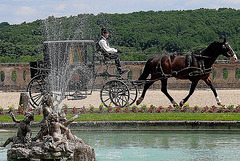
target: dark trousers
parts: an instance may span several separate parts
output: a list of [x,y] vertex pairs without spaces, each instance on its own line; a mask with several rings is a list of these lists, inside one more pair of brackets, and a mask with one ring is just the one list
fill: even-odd
[[118,54],[104,54],[104,56],[105,58],[111,60],[109,59],[114,59],[115,60],[115,64],[118,70],[121,70],[120,58],[119,58]]

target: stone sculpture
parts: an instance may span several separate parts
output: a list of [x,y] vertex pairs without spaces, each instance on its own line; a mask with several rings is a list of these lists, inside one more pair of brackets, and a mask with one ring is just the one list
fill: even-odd
[[7,151],[8,160],[20,159],[29,160],[38,160],[45,161],[43,160],[53,161],[57,160],[59,161],[63,160],[86,161],[96,161],[94,149],[90,146],[86,145],[81,139],[71,133],[69,126],[79,115],[75,115],[74,117],[69,120],[66,119],[66,115],[62,113],[58,113],[53,110],[51,102],[51,97],[47,96],[43,99],[42,107],[43,113],[43,119],[39,122],[40,130],[35,137],[31,138],[32,132],[31,133],[30,123],[34,120],[34,116],[33,112],[26,112],[24,120],[17,120],[11,112],[10,115],[12,117],[13,121],[19,123],[19,127],[17,135],[8,139],[3,145],[4,146],[8,145],[10,142],[14,142],[8,152]]
[[14,114],[11,111],[10,115],[13,121],[17,123],[19,123],[18,132],[17,131],[17,136],[15,136],[8,138],[4,144],[2,146],[4,147],[8,145],[9,143],[13,142],[13,145],[16,146],[22,146],[31,143],[31,138],[32,134],[30,126],[31,121],[35,120],[34,119],[34,113],[32,112],[27,112],[23,115],[25,116],[23,120],[19,120],[15,118]]

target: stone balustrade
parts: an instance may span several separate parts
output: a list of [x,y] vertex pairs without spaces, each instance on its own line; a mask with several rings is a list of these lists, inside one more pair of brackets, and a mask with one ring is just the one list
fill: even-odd
[[5,91],[25,91],[27,87],[27,86],[31,79],[30,74],[30,70],[29,63],[0,63],[0,90]]
[[[30,67],[28,63],[0,63],[0,91],[26,91],[27,86],[31,79],[30,72]],[[213,83],[216,88],[240,88],[240,76],[238,78],[238,72],[240,74],[240,62],[231,63],[228,61],[217,61],[213,66],[213,73],[211,77]],[[145,61],[138,61],[132,62],[130,61],[122,62],[123,69],[124,68],[130,69],[130,72],[123,77],[127,78],[134,80],[138,79],[143,70],[145,65]],[[189,88],[191,82],[187,80],[178,80],[174,78],[170,78],[168,82],[168,89],[180,89]],[[105,78],[97,78],[96,84],[103,84],[108,80]],[[208,88],[203,81],[199,81],[198,88]],[[161,83],[157,80],[151,88],[160,88]],[[97,63],[96,65],[96,69],[104,70],[104,66]],[[112,63],[109,68],[109,71],[115,73],[115,67]],[[223,73],[227,73],[227,77],[224,78]]]

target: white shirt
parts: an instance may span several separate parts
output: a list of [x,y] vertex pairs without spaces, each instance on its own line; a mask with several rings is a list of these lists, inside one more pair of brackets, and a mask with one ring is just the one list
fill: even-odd
[[100,47],[105,51],[110,54],[114,54],[117,53],[117,49],[113,48],[110,47],[107,42],[105,37],[102,36],[102,38],[99,42]]

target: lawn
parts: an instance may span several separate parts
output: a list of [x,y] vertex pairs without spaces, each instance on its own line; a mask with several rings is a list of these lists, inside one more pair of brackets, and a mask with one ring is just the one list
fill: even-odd
[[[217,121],[240,121],[240,114],[238,113],[106,113],[104,114],[81,114],[79,118],[75,120],[78,121],[160,121],[167,120],[165,121],[173,120],[171,121],[182,120],[186,120]],[[12,118],[8,115],[0,115],[0,122],[12,122]],[[35,122],[39,122],[42,118],[42,115],[35,115]],[[22,119],[25,117],[22,115],[16,115],[17,120],[18,119]],[[67,115],[68,119],[74,116],[73,114],[69,114]]]

